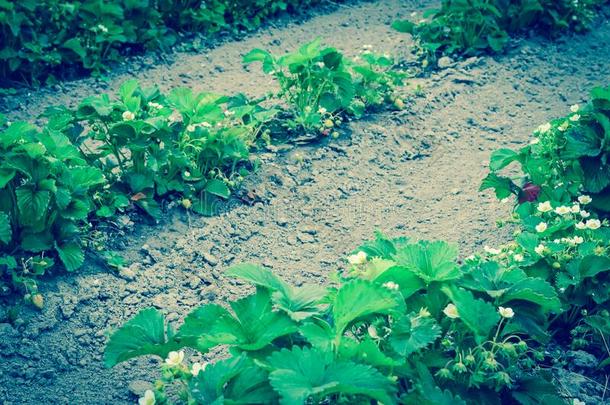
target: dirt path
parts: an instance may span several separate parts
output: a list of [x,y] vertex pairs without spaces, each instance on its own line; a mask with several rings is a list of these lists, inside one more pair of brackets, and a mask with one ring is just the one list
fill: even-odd
[[[291,149],[278,155],[264,154],[262,170],[247,181],[266,201],[250,207],[234,200],[223,215],[212,218],[190,217],[174,209],[160,227],[138,226],[124,253],[134,265],[135,277],[120,278],[90,263],[79,274],[58,277],[43,286],[47,304],[41,314],[31,311],[23,315],[30,320],[15,331],[9,324],[0,324],[0,398],[4,403],[119,404],[132,402],[157,373],[157,359],[136,360],[107,371],[101,363],[106,331],[123,323],[140,309],[153,305],[163,310],[173,322],[180,319],[194,306],[211,301],[221,302],[244,293],[244,287],[221,275],[228,265],[248,261],[264,264],[291,282],[327,282],[330,274],[341,267],[341,258],[378,229],[390,234],[459,242],[464,256],[484,245],[500,243],[508,237],[507,231],[495,229],[495,219],[502,218],[510,208],[477,191],[491,150],[503,146],[515,147],[525,142],[534,127],[552,117],[565,114],[569,105],[584,100],[590,87],[610,82],[610,23],[606,22],[593,33],[552,43],[541,40],[527,41],[504,57],[467,61],[423,81],[425,96],[413,99],[406,111],[382,114],[351,124],[341,138],[329,144]],[[268,90],[270,81],[255,69],[246,76],[239,62],[241,54],[253,47],[272,44],[278,50],[289,50],[318,35],[347,52],[356,54],[363,44],[380,44],[381,50],[405,52],[406,37],[392,32],[386,25],[396,17],[422,8],[420,2],[386,0],[340,8],[334,13],[313,18],[302,24],[266,29],[242,42],[227,43],[203,55],[181,55],[172,66],[163,65],[136,74],[144,83],[160,83],[164,89],[181,84],[224,92],[243,91],[252,95]],[[66,85],[66,91],[40,91],[26,99],[27,111],[36,112],[51,101],[68,102],[100,90],[90,86],[94,81],[84,80]],[[113,76],[108,87],[114,88],[130,74],[123,73]]]

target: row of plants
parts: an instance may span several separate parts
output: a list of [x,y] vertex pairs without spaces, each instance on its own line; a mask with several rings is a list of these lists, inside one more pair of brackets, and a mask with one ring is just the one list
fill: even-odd
[[441,56],[464,57],[474,56],[489,52],[494,53],[502,52],[509,43],[511,36],[530,30],[549,36],[555,36],[564,31],[582,32],[588,30],[599,12],[600,7],[609,2],[605,0],[521,0],[516,1],[502,0],[443,0],[439,8],[431,9],[423,13],[423,18],[415,22],[410,20],[397,20],[392,26],[399,31],[410,33],[416,42],[414,50],[424,67],[434,67]]
[[281,12],[293,12],[318,4],[320,0],[214,0],[210,1],[194,0],[150,0],[128,1],[80,0],[67,3],[59,0],[29,0],[13,1],[1,0],[0,7],[0,86],[11,87],[18,83],[34,85],[44,82],[53,82],[56,75],[71,70],[99,73],[106,70],[109,64],[120,61],[129,53],[159,49],[165,52],[173,45],[185,38],[197,34],[203,35],[203,40],[222,30],[238,31],[255,29],[266,19]]
[[[599,358],[598,372],[610,366],[610,353],[606,343],[610,333],[610,230],[605,196],[610,180],[605,154],[610,150],[610,87],[593,89],[591,104],[572,107],[569,115],[540,126],[532,143],[518,152],[502,149],[491,155],[490,172],[481,189],[493,188],[502,200],[514,194],[517,200],[512,220],[516,225],[514,240],[500,247],[486,247],[481,253],[459,261],[457,247],[442,241],[417,241],[406,238],[391,239],[381,234],[353,251],[344,270],[336,275],[332,286],[290,285],[267,269],[249,263],[228,268],[226,275],[254,285],[254,292],[225,306],[211,303],[194,309],[177,329],[166,323],[160,310],[146,308],[110,336],[105,353],[105,363],[109,367],[136,357],[154,355],[162,359],[160,380],[138,401],[142,405],[177,403],[201,404],[410,403],[441,404],[519,404],[580,403],[577,399],[562,397],[552,382],[553,360],[546,349],[550,343],[586,350]],[[514,161],[522,165],[518,180],[501,176],[497,173]],[[225,348],[226,358],[209,363],[200,361],[201,356],[218,347]],[[193,361],[186,361],[185,347],[197,353]]]
[[[262,60],[265,72],[274,74],[280,89],[258,100],[251,100],[242,94],[226,96],[203,92],[196,94],[186,88],[177,88],[164,95],[158,88],[142,88],[135,79],[125,82],[114,97],[105,94],[88,97],[73,109],[62,106],[49,108],[43,116],[48,120],[42,129],[26,122],[10,123],[0,119],[0,286],[4,293],[10,293],[13,287],[24,287],[28,298],[39,307],[42,302],[34,279],[55,266],[74,271],[84,263],[86,249],[105,252],[104,242],[108,234],[100,231],[116,224],[119,217],[140,212],[153,219],[161,217],[163,205],[178,204],[198,214],[212,215],[219,210],[218,202],[229,197],[231,192],[258,163],[250,153],[255,147],[264,147],[274,139],[311,141],[326,136],[338,136],[337,128],[346,120],[361,117],[364,113],[388,105],[403,106],[397,92],[406,75],[394,70],[392,58],[366,52],[358,62],[347,58],[336,49],[322,46],[318,39],[280,58],[262,50],[253,50],[244,59],[244,64]],[[106,251],[105,256],[112,266],[121,262],[114,254]]]

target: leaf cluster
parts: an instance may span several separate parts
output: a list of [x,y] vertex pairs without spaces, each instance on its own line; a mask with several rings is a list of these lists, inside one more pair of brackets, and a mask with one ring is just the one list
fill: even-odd
[[502,52],[509,42],[511,36],[532,29],[545,35],[554,36],[560,32],[569,30],[579,32],[589,29],[601,5],[607,2],[606,0],[586,0],[582,1],[562,0],[558,1],[546,0],[521,0],[517,1],[499,0],[443,0],[439,8],[427,10],[423,14],[423,19],[418,22],[407,20],[396,20],[392,26],[398,31],[410,33],[416,41],[416,52],[423,61],[425,66],[435,66],[438,59],[442,56],[474,56],[489,52],[494,53]]
[[106,70],[111,62],[120,62],[126,54],[152,49],[167,50],[186,36],[192,40],[193,32],[209,37],[222,30],[250,30],[259,26],[265,19],[286,11],[290,12],[317,4],[319,0],[244,0],[178,1],[162,0],[114,1],[80,0],[67,3],[59,0],[27,0],[13,1],[1,0],[0,5],[0,36],[3,40],[0,46],[0,76],[4,79],[0,85],[9,86],[16,82],[31,84],[55,81],[55,76],[70,71],[91,71],[97,74]]
[[[529,326],[558,308],[559,304],[554,289],[544,281],[521,274],[512,274],[498,263],[464,266],[457,265],[457,249],[443,242],[409,242],[402,239],[392,241],[378,234],[378,238],[362,247],[360,251],[380,253],[365,263],[353,267],[336,288],[323,288],[313,285],[291,286],[266,269],[251,264],[237,265],[226,273],[255,285],[256,293],[230,303],[230,309],[214,304],[205,305],[192,311],[176,331],[164,324],[162,315],[155,309],[144,310],[113,334],[106,347],[105,360],[108,367],[135,357],[153,354],[168,359],[163,366],[163,379],[154,396],[162,403],[172,402],[164,387],[178,380],[183,383],[182,399],[193,403],[279,403],[291,404],[339,402],[364,403],[373,400],[385,403],[409,403],[420,400],[432,404],[466,403],[473,400],[493,404],[503,397],[507,401],[527,379],[522,371],[532,367],[532,353],[527,344]],[[204,354],[218,345],[228,346],[231,357],[197,371],[183,364],[169,364],[176,351],[188,346]],[[510,320],[500,317],[497,306],[501,304],[513,307],[517,315]],[[458,317],[449,317],[444,310],[449,303],[457,308]],[[521,403],[543,403],[550,395],[534,400]],[[235,395],[235,386],[247,400]]]
[[302,46],[296,51],[278,57],[263,49],[254,49],[244,56],[243,60],[246,64],[261,62],[264,73],[272,75],[276,80],[280,89],[273,97],[283,101],[287,106],[282,115],[282,125],[292,133],[300,134],[304,131],[311,134],[328,136],[334,132],[334,128],[347,118],[351,117],[360,118],[367,111],[390,103],[400,110],[404,105],[396,89],[404,84],[405,73],[395,70],[394,60],[387,55],[377,55],[368,50],[363,51],[357,59],[349,59],[335,48],[322,46],[320,38]]

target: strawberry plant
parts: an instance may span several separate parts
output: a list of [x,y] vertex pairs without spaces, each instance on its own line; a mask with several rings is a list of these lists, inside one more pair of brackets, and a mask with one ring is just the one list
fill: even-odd
[[[542,199],[568,204],[580,194],[585,194],[591,197],[591,209],[599,211],[601,216],[606,216],[610,209],[610,149],[607,141],[610,130],[610,87],[604,88],[594,88],[591,94],[591,102],[585,106],[573,105],[568,115],[539,126],[531,143],[517,152],[507,149],[501,149],[492,154],[490,164],[491,172],[483,182],[482,189],[493,188],[499,198],[505,198],[513,194],[517,195],[521,202]],[[498,173],[513,162],[519,165],[524,176],[516,181]]]
[[195,0],[172,1],[166,0],[142,1],[131,1],[123,0],[108,2],[93,0],[78,0],[67,3],[59,0],[36,0],[11,1],[1,0],[0,5],[0,35],[3,39],[0,48],[0,84],[4,87],[18,83],[36,85],[42,82],[53,82],[56,75],[77,71],[91,71],[97,74],[107,69],[109,63],[121,61],[126,54],[152,49],[166,50],[177,42],[181,36],[191,39],[196,32],[208,37],[221,30],[228,29],[238,32],[243,29],[255,29],[266,19],[284,11],[296,11],[320,2],[316,0],[218,0],[207,1]]
[[403,84],[404,74],[393,70],[394,63],[390,57],[374,55],[369,51],[361,57],[362,62],[357,63],[347,58],[333,47],[321,47],[321,40],[317,39],[304,45],[296,52],[277,57],[262,49],[254,49],[244,56],[244,63],[261,62],[264,73],[273,75],[279,84],[280,90],[276,96],[286,102],[289,107],[282,117],[282,124],[291,134],[298,130],[325,135],[331,134],[335,126],[340,124],[346,116],[361,117],[367,108],[394,102],[399,98],[396,92],[396,87]]
[[417,22],[406,20],[395,21],[392,25],[396,30],[411,34],[416,42],[415,52],[423,62],[424,68],[431,63],[435,66],[438,58],[444,55],[453,56],[472,56],[489,52],[498,53],[504,50],[512,35],[531,28],[548,35],[555,35],[559,32],[569,30],[580,32],[587,30],[597,14],[598,8],[608,0],[589,0],[581,1],[563,0],[559,1],[543,0],[523,0],[517,1],[495,0],[443,0],[439,8],[426,11],[423,15],[424,19]]
[[70,117],[63,120],[63,131],[71,136],[91,165],[98,167],[107,175],[109,186],[96,192],[95,199],[98,205],[96,216],[109,218],[118,210],[124,210],[131,202],[153,217],[158,217],[160,198],[171,197],[183,199],[186,205],[199,213],[211,215],[216,198],[228,198],[231,186],[242,176],[249,158],[249,150],[258,135],[263,120],[267,120],[274,114],[274,110],[265,110],[241,97],[230,98],[208,93],[194,94],[188,89],[177,88],[164,97],[157,88],[143,89],[134,80],[123,83],[116,101],[106,95],[94,96],[83,100],[76,111],[55,108],[50,114],[56,117]]
[[[583,107],[574,104],[569,115],[537,127],[532,142],[517,152],[507,149],[498,150],[491,155],[490,173],[483,182],[481,189],[493,189],[499,199],[515,195],[517,202],[514,217],[520,228],[514,242],[492,253],[506,262],[516,262],[527,274],[545,279],[556,288],[563,309],[552,319],[550,332],[557,340],[577,348],[586,347],[600,356],[607,354],[603,336],[609,332],[604,327],[610,306],[610,255],[607,196],[610,180],[604,171],[606,147],[605,140],[610,132],[610,94],[609,89],[597,88],[592,91],[592,102]],[[501,176],[500,171],[512,163],[518,163],[523,174],[517,179]]]
[[[519,398],[522,389],[531,383],[536,353],[526,332],[532,320],[558,309],[558,300],[552,287],[542,279],[528,277],[521,273],[510,276],[498,263],[462,268],[456,263],[457,250],[443,242],[410,242],[403,239],[392,240],[379,236],[376,240],[361,247],[348,272],[336,288],[325,289],[317,286],[291,286],[263,268],[247,264],[228,269],[228,274],[256,285],[255,293],[230,304],[232,310],[213,304],[194,309],[176,332],[166,326],[160,313],[154,309],[145,309],[111,336],[104,357],[108,366],[142,355],[157,355],[164,359],[162,377],[148,397],[162,404],[175,400],[166,386],[180,382],[179,400],[188,403],[210,403],[220,399],[253,403],[308,403],[376,401],[386,403],[409,403],[413,401],[460,403],[476,400],[484,402],[498,397]],[[233,357],[211,364],[185,364],[183,348],[189,347],[203,354],[218,345],[229,345]],[[479,278],[488,282],[482,286],[475,283]],[[548,386],[543,378],[537,383]],[[505,294],[498,294],[499,285]]]
[[[0,259],[1,282],[23,284],[29,292],[35,292],[35,284],[30,281],[30,277],[44,274],[54,263],[54,257],[58,257],[65,268],[69,271],[75,270],[82,265],[84,259],[82,230],[88,226],[87,219],[93,208],[90,190],[106,182],[102,172],[88,163],[65,135],[49,126],[42,131],[26,122],[17,122],[3,129],[0,135],[0,153],[2,157],[0,165],[0,245],[2,252]],[[8,291],[7,285],[3,285],[1,289]]]

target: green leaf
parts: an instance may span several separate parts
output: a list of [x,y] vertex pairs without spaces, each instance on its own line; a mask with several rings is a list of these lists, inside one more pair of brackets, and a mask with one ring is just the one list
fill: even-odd
[[583,258],[579,266],[579,271],[582,278],[590,277],[594,277],[598,274],[602,272],[610,271],[610,258],[603,256],[590,255]]
[[422,317],[413,312],[398,319],[392,327],[392,331],[389,338],[390,346],[399,354],[407,357],[433,343],[439,337],[442,330],[433,317]]
[[350,338],[343,339],[339,348],[340,359],[353,360],[359,363],[368,364],[374,367],[393,367],[402,364],[403,360],[396,360],[390,357],[379,348],[377,343],[368,337],[365,337],[363,341],[359,342]]
[[168,342],[165,335],[164,324],[164,317],[157,309],[149,308],[139,312],[136,316],[127,322],[118,330],[112,334],[105,349],[104,358],[106,367],[112,367],[119,363],[135,357],[146,355],[156,355],[165,358],[170,351],[175,350],[176,345]]
[[516,193],[517,187],[510,178],[498,176],[497,174],[493,173],[489,173],[485,179],[483,179],[482,183],[478,191],[483,191],[487,189],[494,189],[497,199],[503,199],[509,197],[511,194]]
[[490,162],[489,166],[492,171],[497,171],[502,169],[507,166],[514,161],[518,159],[519,155],[514,150],[503,148],[505,149],[500,149],[493,152],[490,158]]
[[70,242],[62,245],[55,244],[55,248],[58,253],[59,257],[64,265],[67,271],[71,272],[81,267],[84,262],[84,258],[85,258],[83,250],[79,243],[75,242]]
[[496,308],[492,305],[480,299],[475,298],[472,293],[466,290],[452,286],[453,287],[443,287],[442,290],[449,298],[457,308],[459,314],[459,318],[475,335],[475,340],[480,344],[488,338],[491,331],[499,320],[499,315]]
[[387,288],[363,280],[355,279],[344,284],[338,291],[334,301],[332,311],[335,324],[335,335],[340,336],[348,325],[358,319],[373,314],[387,314],[392,312],[398,305],[397,296]]
[[409,244],[399,249],[395,256],[396,262],[422,279],[427,284],[434,282],[452,280],[460,277],[461,274],[456,262],[458,252],[457,247],[442,241],[428,242],[430,241],[421,241],[416,244]]
[[21,239],[21,243],[20,245],[23,250],[30,252],[42,252],[51,249],[54,245],[54,239],[50,232],[46,231],[47,232],[31,233],[22,234]]
[[396,30],[400,32],[406,33],[413,34],[415,26],[416,25],[412,22],[407,20],[397,20],[392,23],[391,27]]
[[256,366],[248,359],[246,354],[219,361],[209,365],[196,376],[189,381],[189,390],[197,404],[225,404],[230,405],[245,404],[262,404],[273,403],[277,401],[277,395],[270,386],[267,372]]
[[210,348],[215,346],[216,342],[206,338],[213,333],[217,320],[225,316],[231,316],[227,310],[219,305],[215,304],[208,304],[197,308],[189,313],[185,319],[183,324],[179,329],[175,337],[182,345],[192,347],[203,353],[207,352]]
[[255,285],[269,289],[274,291],[278,290],[282,290],[288,286],[271,271],[260,266],[248,263],[243,263],[231,267],[226,271],[226,275],[230,277],[235,277],[249,282]]
[[512,397],[521,405],[535,405],[560,404],[566,401],[560,396],[556,387],[552,382],[553,377],[550,373],[540,372],[537,375],[525,376],[518,380],[516,386],[512,388],[511,393]]
[[559,312],[561,308],[561,303],[558,297],[555,289],[551,284],[540,278],[525,278],[512,285],[500,298],[499,303],[502,304],[515,300],[527,301],[538,305],[546,311]]
[[388,404],[396,404],[395,388],[389,380],[373,367],[348,361],[334,361],[330,353],[311,348],[301,348],[296,346],[291,350],[284,349],[271,355],[267,360],[272,370],[269,376],[272,386],[281,395],[281,404],[305,404],[308,398],[321,399],[331,394],[338,393],[345,395],[361,395]]
[[314,315],[320,310],[318,303],[326,294],[326,289],[319,286],[308,286],[294,287],[285,283],[273,274],[270,270],[251,264],[241,264],[232,267],[227,271],[227,275],[245,280],[254,284],[272,291],[272,301],[278,308],[286,312],[294,321],[300,321]]
[[63,47],[71,50],[82,59],[84,60],[85,59],[87,55],[87,51],[86,50],[82,45],[79,39],[80,38],[72,38],[63,43]]
[[598,157],[594,158],[588,157],[582,157],[580,161],[584,174],[584,185],[587,191],[594,193],[600,192],[610,184],[610,164],[604,162]]
[[324,287],[315,285],[304,285],[299,287],[288,286],[286,289],[274,292],[272,296],[273,303],[280,309],[284,311],[295,321],[301,321],[319,313],[321,309],[320,303],[325,296],[327,291]]
[[6,245],[10,244],[12,237],[12,230],[9,215],[4,212],[0,212],[0,241]]
[[16,171],[12,169],[4,168],[0,168],[0,189],[4,188],[15,176],[16,175]]
[[243,59],[243,63],[247,64],[258,61],[262,62],[266,60],[271,58],[271,54],[267,51],[258,48],[254,49],[253,49],[245,55],[244,55]]
[[389,282],[393,282],[397,284],[404,299],[407,299],[417,292],[426,287],[421,278],[405,267],[401,266],[393,266],[378,275],[374,280],[377,283],[382,284]]
[[270,344],[279,337],[293,333],[297,331],[296,324],[284,313],[273,311],[268,290],[257,289],[257,293],[231,303],[231,306],[234,312],[235,316],[224,316],[217,320],[212,331],[207,339],[217,344],[227,344],[236,345],[239,349],[249,351],[259,350]]
[[226,184],[222,181],[217,179],[211,179],[206,183],[205,190],[209,193],[214,195],[225,199],[229,198],[230,194],[230,190]]
[[24,185],[19,187],[15,190],[20,216],[20,223],[28,225],[33,225],[39,222],[46,214],[51,197],[51,193],[46,190],[37,190],[31,185]]

